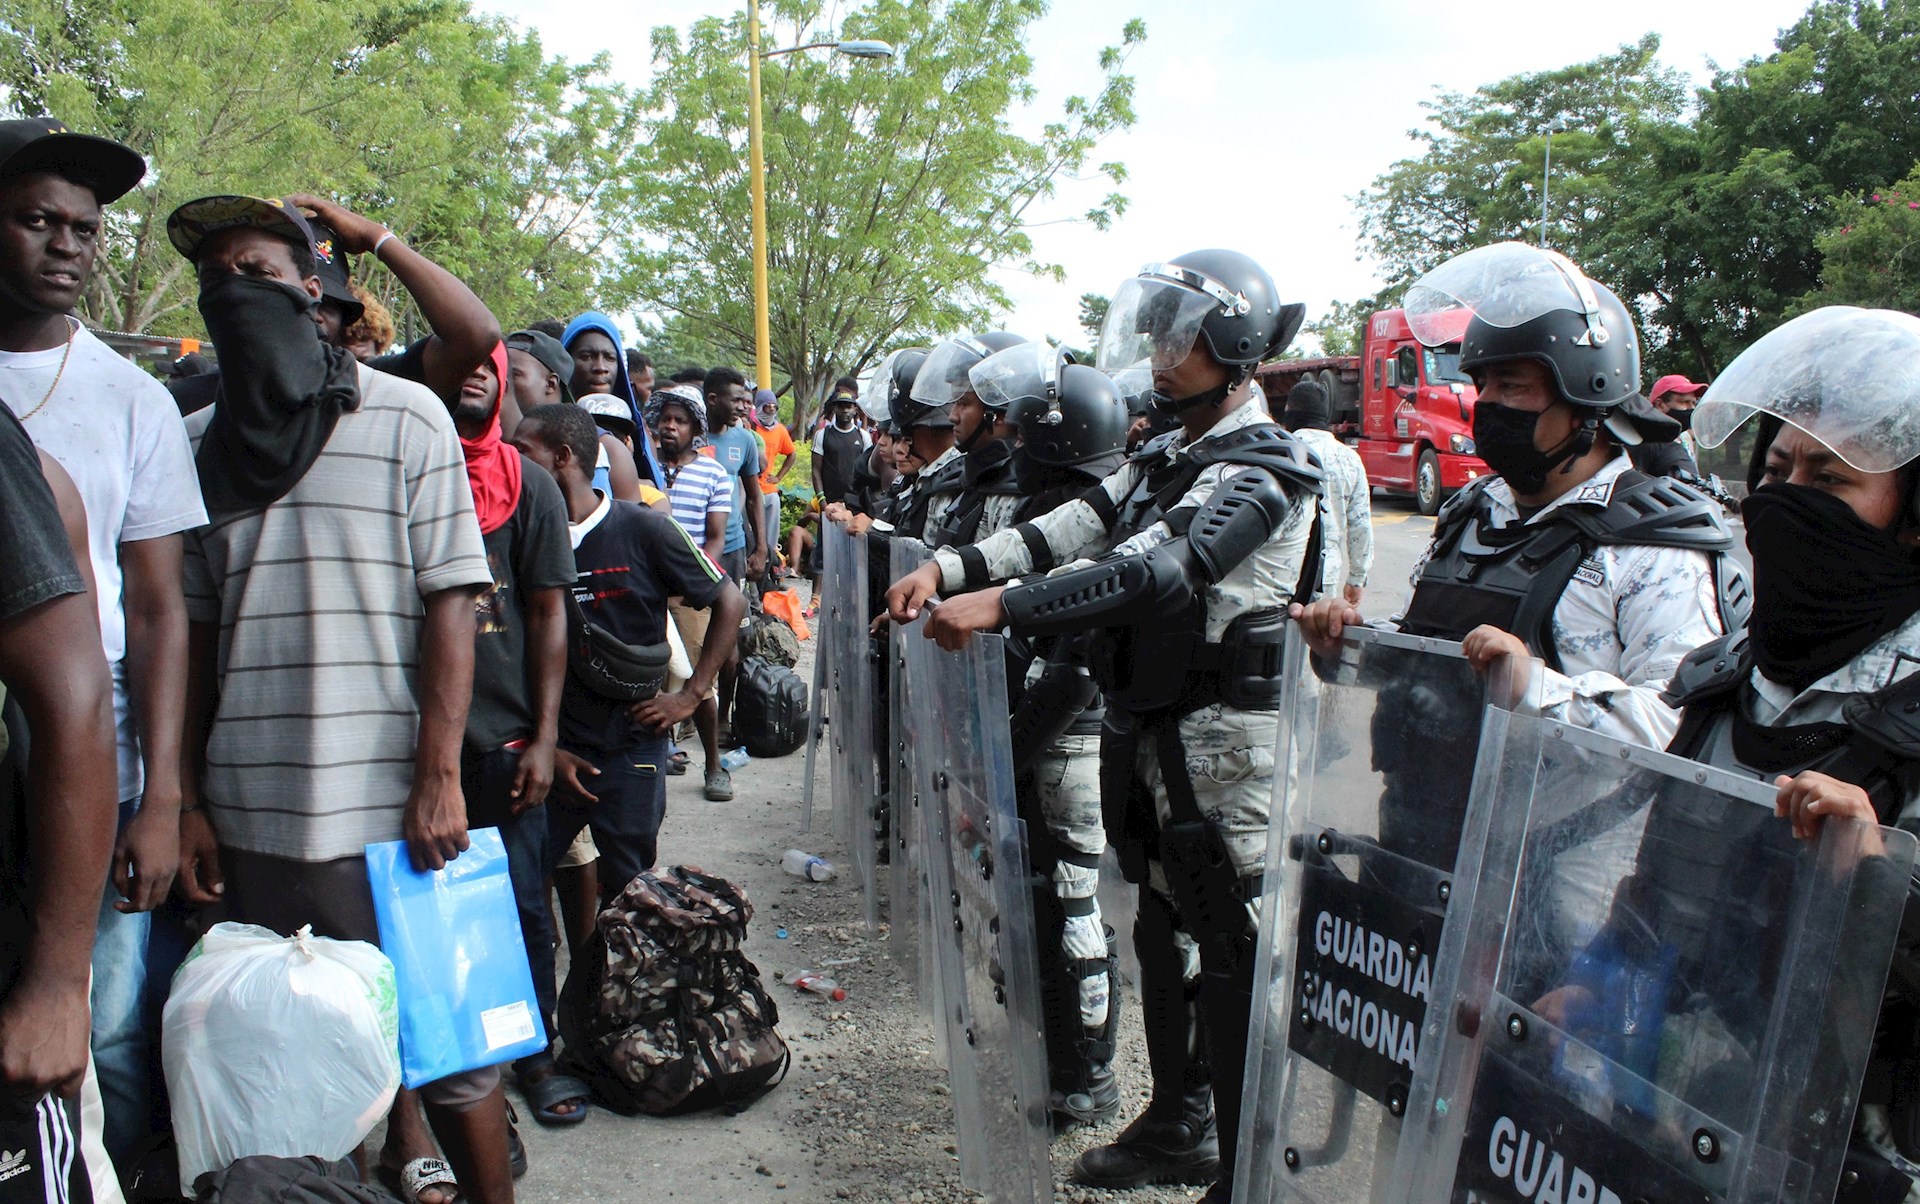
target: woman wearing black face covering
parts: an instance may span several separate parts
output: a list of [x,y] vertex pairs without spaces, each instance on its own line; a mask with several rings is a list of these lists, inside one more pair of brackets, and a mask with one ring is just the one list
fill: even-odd
[[[1754,570],[1754,604],[1748,627],[1695,651],[1672,680],[1667,700],[1686,709],[1670,751],[1777,786],[1776,809],[1799,837],[1812,839],[1831,816],[1920,829],[1920,672],[1920,388],[1920,319],[1893,311],[1832,307],[1814,311],[1773,331],[1730,364],[1699,408],[1692,428],[1702,446],[1717,447],[1757,414],[1744,517]],[[1920,1065],[1920,905],[1910,900],[1869,1063],[1842,1200],[1901,1199],[1898,1179],[1915,1177],[1893,1158],[1920,1159],[1920,1113],[1912,1090]],[[1871,985],[1862,987],[1862,1024],[1872,1016]]]

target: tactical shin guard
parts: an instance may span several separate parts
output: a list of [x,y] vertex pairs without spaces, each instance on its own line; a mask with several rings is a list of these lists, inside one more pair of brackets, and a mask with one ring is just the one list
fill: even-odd
[[1220,1135],[1222,1178],[1231,1180],[1252,1004],[1252,979],[1256,937],[1245,901],[1245,888],[1236,873],[1220,830],[1210,822],[1166,824],[1161,833],[1162,862],[1178,908],[1199,946],[1202,964],[1200,1008],[1204,1020]]

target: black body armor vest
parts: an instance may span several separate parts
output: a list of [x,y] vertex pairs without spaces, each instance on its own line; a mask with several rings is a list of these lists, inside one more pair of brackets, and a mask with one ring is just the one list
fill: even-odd
[[1702,551],[1711,557],[1722,620],[1728,630],[1743,629],[1752,602],[1747,583],[1723,558],[1735,542],[1718,505],[1697,490],[1671,478],[1651,477],[1629,469],[1618,478],[1604,510],[1582,505],[1562,505],[1546,521],[1493,527],[1486,478],[1455,495],[1441,510],[1430,556],[1421,573],[1400,629],[1410,634],[1457,640],[1484,623],[1515,634],[1551,668],[1560,669],[1560,659],[1552,639],[1552,618],[1562,594],[1586,561],[1601,546],[1655,546]]
[[977,542],[982,536],[980,529],[985,513],[988,498],[1017,496],[1019,491],[1015,483],[1011,460],[1012,444],[1007,441],[994,441],[963,456],[955,462],[959,467],[960,494],[942,514],[928,516],[925,540],[932,548],[963,546]]
[[[1093,659],[1103,691],[1112,703],[1137,714],[1169,710],[1182,715],[1219,700],[1248,710],[1277,707],[1281,690],[1281,652],[1288,619],[1284,607],[1251,612],[1236,619],[1218,644],[1206,643],[1206,607],[1203,592],[1195,589],[1180,608],[1153,625],[1104,630],[1097,639],[1101,647]],[[1312,452],[1278,425],[1259,425],[1193,445],[1182,458],[1171,455],[1177,431],[1149,441],[1131,459],[1145,468],[1131,493],[1120,504],[1109,535],[1108,552],[1161,521],[1177,536],[1187,535],[1199,510],[1177,505],[1208,466],[1219,464],[1251,467],[1267,472],[1283,486],[1316,498],[1323,490],[1323,472]],[[1320,578],[1321,537],[1317,516],[1294,597],[1309,599]]]

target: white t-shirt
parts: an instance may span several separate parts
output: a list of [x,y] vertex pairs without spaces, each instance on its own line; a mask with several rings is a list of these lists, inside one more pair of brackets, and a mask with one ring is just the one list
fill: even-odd
[[[29,353],[0,352],[0,396],[19,418],[35,444],[59,463],[73,479],[87,511],[90,557],[96,581],[103,648],[113,673],[121,799],[137,798],[143,787],[137,728],[132,719],[125,662],[126,642],[120,544],[177,534],[206,524],[193,457],[184,424],[166,388],[83,329],[77,333],[63,374],[60,369],[65,346]],[[58,375],[60,385],[47,403],[29,418]]]

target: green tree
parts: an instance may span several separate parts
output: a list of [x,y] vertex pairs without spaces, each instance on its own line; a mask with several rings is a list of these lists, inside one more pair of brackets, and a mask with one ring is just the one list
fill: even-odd
[[[1046,8],[1043,0],[873,0],[842,14],[839,36],[892,42],[899,55],[887,66],[846,61],[823,51],[767,59],[763,72],[770,280],[771,359],[804,408],[816,404],[823,386],[842,373],[858,373],[890,347],[981,321],[1007,298],[988,273],[1005,263],[1060,278],[1061,268],[1036,261],[1027,226],[1063,176],[1093,170],[1117,188],[1126,178],[1122,164],[1094,160],[1100,138],[1133,122],[1133,79],[1123,72],[1127,55],[1146,35],[1141,21],[1126,22],[1117,45],[1098,52],[1104,80],[1097,95],[1071,98],[1035,139],[1014,132],[1012,118],[1035,96],[1027,33]],[[737,16],[654,30],[655,79],[642,138],[651,158],[637,181],[638,205],[623,233],[631,255],[631,289],[649,308],[682,316],[744,363],[754,350],[747,149],[748,99],[744,19]],[[763,35],[764,48],[811,41],[830,11],[817,0],[773,0]],[[1125,197],[1112,190],[1079,218],[1103,226],[1125,209]]]
[[[304,5],[248,0],[0,0],[0,82],[15,113],[54,113],[75,128],[118,138],[147,156],[151,170],[143,187],[108,210],[108,237],[81,312],[92,323],[126,330],[186,334],[199,330],[188,266],[166,242],[164,219],[179,202],[208,192],[326,192],[378,218],[472,283],[506,323],[576,311],[618,275],[603,255],[609,237],[602,219],[624,207],[638,116],[627,93],[609,80],[606,61],[574,66],[545,58],[535,37],[469,14],[465,0],[340,0]],[[369,262],[362,271],[404,322],[409,304]]]
[[1409,132],[1425,148],[1419,156],[1397,162],[1358,198],[1361,244],[1385,266],[1389,279],[1381,295],[1395,298],[1425,270],[1464,250],[1500,240],[1540,241],[1549,127],[1554,128],[1546,233],[1549,244],[1582,261],[1592,232],[1603,227],[1638,173],[1636,142],[1644,129],[1676,123],[1686,100],[1683,75],[1658,63],[1659,38],[1651,34],[1611,54],[1561,69],[1516,75],[1467,93],[1445,92],[1422,106],[1428,110],[1427,126]]
[[1822,305],[1842,304],[1920,313],[1920,164],[1913,172],[1887,191],[1853,195],[1840,203],[1844,223],[1822,234],[1815,242],[1822,261],[1820,287],[1803,298],[1794,308],[1797,313]]
[[1103,294],[1085,293],[1079,297],[1079,325],[1086,333],[1090,342],[1097,346],[1110,306],[1110,298]]

